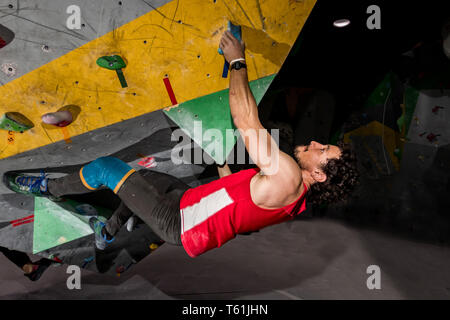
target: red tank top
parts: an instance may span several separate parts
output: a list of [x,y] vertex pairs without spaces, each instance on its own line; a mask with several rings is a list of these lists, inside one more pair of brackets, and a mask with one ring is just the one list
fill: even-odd
[[219,247],[240,233],[256,231],[267,226],[280,223],[292,219],[306,209],[305,198],[307,187],[298,199],[285,207],[277,209],[264,209],[257,206],[251,198],[250,187],[250,182],[254,175],[259,173],[259,168],[241,171],[192,189],[187,190],[182,197],[180,202],[181,224],[181,238],[184,249],[193,258],[211,249]]

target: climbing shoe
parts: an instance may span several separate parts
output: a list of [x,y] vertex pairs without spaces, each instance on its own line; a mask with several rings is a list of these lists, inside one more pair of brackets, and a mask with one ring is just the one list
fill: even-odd
[[108,245],[114,241],[114,236],[110,239],[107,238],[105,227],[105,223],[97,218],[98,217],[93,217],[89,219],[89,224],[93,231],[94,231],[96,248],[99,250],[105,250],[105,249]]
[[17,193],[20,193],[28,195],[32,195],[36,197],[50,197],[51,195],[48,191],[48,180],[47,175],[43,172],[41,172],[40,176],[34,176],[22,174],[14,172],[6,172],[3,177],[4,184],[11,190]]

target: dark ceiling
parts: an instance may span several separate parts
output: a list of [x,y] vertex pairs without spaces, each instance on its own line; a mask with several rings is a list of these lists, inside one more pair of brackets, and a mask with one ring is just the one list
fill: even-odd
[[[371,83],[378,83],[393,66],[401,54],[409,50],[420,41],[439,41],[441,37],[441,31],[442,25],[446,18],[450,18],[450,11],[444,7],[446,3],[449,8],[450,1],[425,1],[415,2],[399,0],[384,1],[370,0],[351,1],[325,0],[318,0],[299,37],[300,44],[296,54],[289,57],[280,75],[284,78],[283,82],[288,82],[298,86],[327,88],[332,90],[341,89],[345,90],[349,88],[353,90],[365,87]],[[369,30],[366,25],[366,21],[370,15],[366,13],[367,7],[374,4],[381,8],[381,30]],[[333,21],[344,18],[351,20],[351,24],[344,28],[337,28],[333,27]]]

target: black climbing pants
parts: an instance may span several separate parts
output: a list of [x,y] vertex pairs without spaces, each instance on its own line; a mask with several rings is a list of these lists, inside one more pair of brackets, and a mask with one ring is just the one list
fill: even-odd
[[[173,176],[149,170],[141,170],[130,175],[121,187],[117,194],[121,200],[121,203],[107,223],[106,230],[110,235],[115,235],[131,216],[135,214],[140,218],[163,240],[168,243],[175,245],[181,245],[181,231],[180,200],[185,191],[191,187]],[[48,183],[48,191],[54,196],[59,197],[92,192],[83,185],[78,172],[61,178],[54,179],[50,179]]]

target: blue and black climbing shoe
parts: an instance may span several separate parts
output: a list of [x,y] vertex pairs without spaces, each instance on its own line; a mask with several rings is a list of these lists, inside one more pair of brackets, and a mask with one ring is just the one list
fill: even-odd
[[41,172],[40,176],[35,176],[27,175],[15,172],[6,172],[3,177],[4,184],[11,190],[17,193],[20,193],[28,195],[32,195],[36,197],[51,197],[51,195],[48,191],[48,180],[47,175],[43,172]]
[[10,172],[6,172],[3,176],[3,181],[6,186],[11,190],[17,193],[21,193],[27,195],[31,195],[37,197],[44,197],[48,198],[53,201],[62,201],[63,199],[52,195],[48,189],[48,182],[49,180],[44,172],[41,172],[40,176],[36,176],[26,175],[12,171]]

